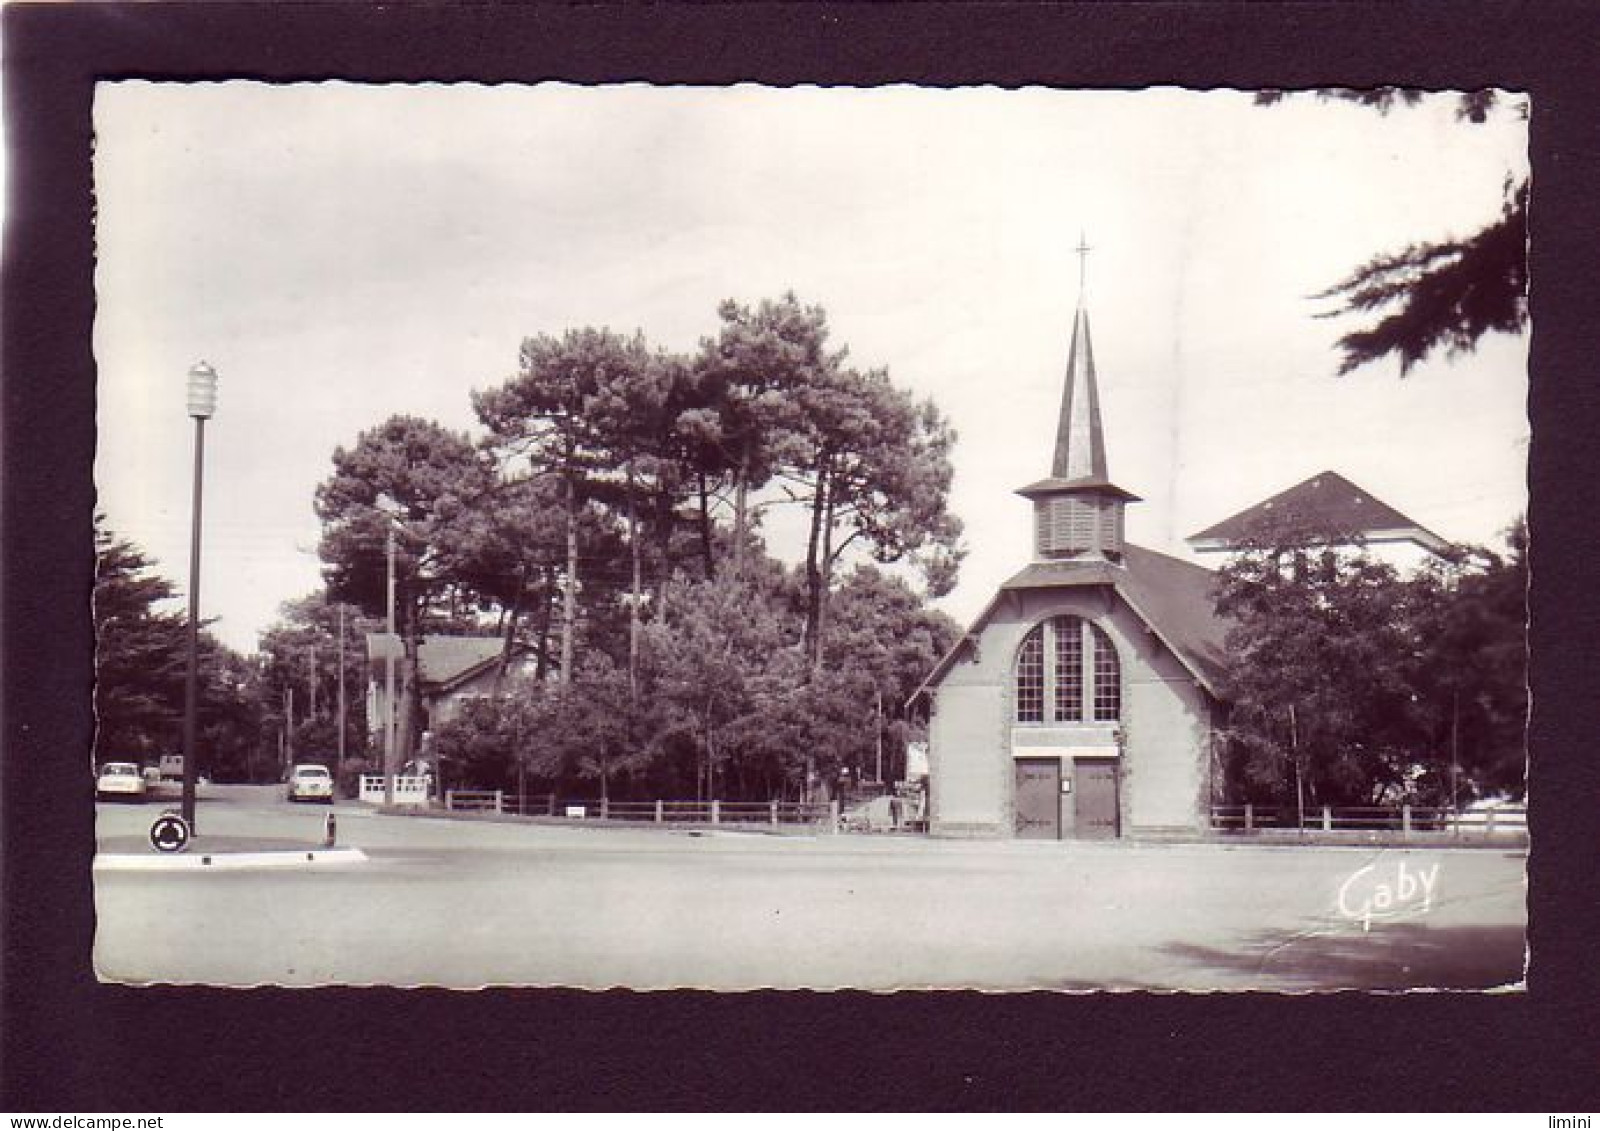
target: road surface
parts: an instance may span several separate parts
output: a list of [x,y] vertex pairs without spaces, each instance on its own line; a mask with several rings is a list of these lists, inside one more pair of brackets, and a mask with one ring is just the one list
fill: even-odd
[[[756,833],[538,825],[375,815],[357,804],[339,804],[339,844],[361,847],[368,862],[346,866],[161,873],[96,870],[96,970],[110,982],[246,985],[542,986],[723,989],[787,988],[1178,989],[1484,988],[1519,983],[1524,966],[1525,852],[1520,850],[949,841],[879,836],[779,836]],[[277,788],[211,787],[202,797],[196,851],[224,843],[310,847],[321,842],[325,807],[288,805]],[[164,805],[100,805],[101,853],[131,851]]]

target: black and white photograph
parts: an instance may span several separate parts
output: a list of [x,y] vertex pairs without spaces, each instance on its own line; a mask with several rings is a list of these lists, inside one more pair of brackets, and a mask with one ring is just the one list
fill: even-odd
[[1516,89],[1266,89],[289,82],[104,79],[94,87],[95,717],[94,975],[118,986],[1059,991],[1521,991],[1528,957],[1529,95]]

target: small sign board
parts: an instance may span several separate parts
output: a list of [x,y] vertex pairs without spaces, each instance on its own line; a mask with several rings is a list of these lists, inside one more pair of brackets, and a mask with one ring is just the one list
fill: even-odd
[[178,812],[165,812],[152,824],[149,835],[150,842],[157,851],[165,853],[174,853],[183,851],[187,846],[191,836],[190,826]]
[[580,805],[569,805],[565,807],[565,816],[568,818],[582,818],[586,817],[586,806]]

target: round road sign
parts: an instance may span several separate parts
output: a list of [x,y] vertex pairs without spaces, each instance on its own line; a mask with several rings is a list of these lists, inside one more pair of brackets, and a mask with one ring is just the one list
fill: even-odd
[[191,831],[189,825],[178,813],[169,812],[164,814],[152,824],[149,835],[150,842],[157,851],[168,853],[180,852],[186,847],[190,839]]

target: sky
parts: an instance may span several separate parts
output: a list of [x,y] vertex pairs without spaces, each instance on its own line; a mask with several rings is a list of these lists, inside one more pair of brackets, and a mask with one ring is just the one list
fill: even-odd
[[[588,325],[643,332],[653,345],[687,352],[715,329],[722,299],[753,303],[789,292],[826,309],[835,345],[941,407],[959,432],[950,507],[964,522],[968,553],[957,589],[938,605],[965,623],[1031,555],[1031,508],[1014,490],[1048,474],[1073,312],[1080,299],[1080,236],[1093,248],[1083,264],[1111,478],[1145,500],[1128,508],[1128,540],[1185,557],[1184,536],[1329,468],[1448,539],[1493,545],[1526,503],[1526,336],[1492,335],[1472,355],[1427,361],[1402,379],[1394,362],[1338,377],[1337,337],[1354,326],[1313,297],[1378,252],[1471,233],[1497,213],[1507,177],[1527,174],[1526,121],[1505,109],[1481,125],[1457,122],[1448,94],[1388,114],[1305,96],[1263,108],[1246,92],[839,88],[101,82],[96,93],[98,503],[114,532],[136,543],[186,593],[194,426],[185,411],[186,370],[203,358],[220,372],[219,409],[207,425],[201,611],[228,645],[248,653],[284,603],[321,587],[313,497],[337,449],[396,413],[476,432],[468,394],[512,377],[523,338]],[[791,558],[799,546],[781,517],[768,525],[772,549]]]

